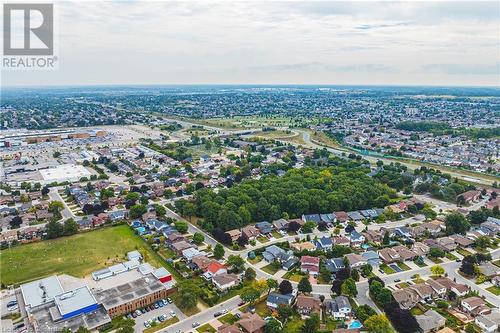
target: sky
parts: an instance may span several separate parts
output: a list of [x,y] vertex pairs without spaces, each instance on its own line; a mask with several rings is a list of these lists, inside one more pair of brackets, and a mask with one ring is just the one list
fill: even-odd
[[2,71],[2,86],[27,86],[115,84],[312,84],[500,86],[500,2],[457,1],[404,1],[400,2],[378,1],[361,2],[279,1],[193,1],[171,2],[150,1],[74,2],[55,2],[58,27],[59,69],[51,71]]

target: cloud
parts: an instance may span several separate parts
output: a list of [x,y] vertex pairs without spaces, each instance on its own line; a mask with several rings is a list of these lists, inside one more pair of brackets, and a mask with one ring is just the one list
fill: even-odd
[[500,73],[500,61],[495,65],[473,64],[428,64],[421,67],[422,70],[428,72],[433,72],[442,73],[450,75],[493,75],[498,77]]

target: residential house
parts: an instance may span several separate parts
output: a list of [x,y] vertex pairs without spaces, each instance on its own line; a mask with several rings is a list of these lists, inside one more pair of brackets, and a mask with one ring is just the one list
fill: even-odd
[[345,257],[349,266],[351,269],[358,268],[366,264],[366,260],[360,255],[355,253],[348,253],[350,254],[346,254]]
[[243,332],[248,333],[263,333],[266,322],[257,314],[253,313],[244,313],[241,315],[241,319],[236,323],[243,329]]
[[294,300],[295,300],[295,296],[293,294],[283,295],[279,293],[275,292],[273,292],[268,295],[266,303],[267,306],[272,309],[276,309],[281,305],[287,305],[291,306],[292,305]]
[[318,299],[311,296],[302,295],[298,295],[297,298],[295,306],[296,306],[296,309],[299,314],[308,316],[314,313],[319,313],[321,309],[321,301]]
[[462,196],[465,202],[465,203],[469,204],[473,202],[475,202],[479,200],[481,196],[481,191],[479,190],[471,190],[467,191],[458,195],[457,198]]
[[312,242],[307,242],[309,241],[305,242],[291,243],[290,245],[292,249],[300,252],[305,250],[308,251],[313,251],[317,248],[316,247]]
[[412,251],[418,256],[422,257],[428,254],[429,250],[430,250],[429,246],[421,242],[415,242],[412,246],[411,251]]
[[118,211],[113,211],[108,214],[111,221],[115,221],[124,220],[126,216],[126,211],[124,210],[116,210]]
[[443,285],[437,281],[433,279],[428,279],[425,283],[430,287],[432,288],[433,292],[433,297],[443,298],[446,296],[447,288]]
[[347,213],[343,211],[337,211],[339,212],[335,212],[331,215],[334,215],[336,221],[341,224],[345,226],[346,226],[348,221],[349,221],[349,217]]
[[368,264],[372,266],[373,267],[378,267],[380,264],[379,254],[377,252],[373,251],[366,251],[362,253],[361,254],[361,255],[366,262]]
[[333,316],[335,320],[347,318],[351,316],[352,308],[348,298],[344,296],[338,296],[330,300],[325,301],[325,310],[328,315]]
[[241,234],[242,234],[240,230],[236,229],[234,229],[226,232],[226,233],[230,238],[232,243],[236,241],[240,238]]
[[320,218],[321,222],[325,223],[330,227],[334,225],[332,224],[336,221],[335,218],[334,214],[320,214]]
[[193,258],[191,262],[194,266],[193,267],[194,269],[198,269],[202,271],[206,272],[208,267],[213,260],[204,255],[200,255],[198,256]]
[[457,245],[463,248],[469,247],[473,245],[474,243],[474,241],[470,239],[458,234],[455,234],[450,236],[455,242]]
[[422,283],[420,284],[416,284],[406,289],[411,289],[415,291],[418,295],[420,298],[420,300],[431,300],[433,297],[434,293],[433,288],[426,284]]
[[183,240],[172,244],[171,246],[172,250],[174,250],[178,256],[182,256],[182,251],[193,247],[193,245]]
[[491,278],[499,274],[500,274],[500,268],[492,263],[488,261],[486,261],[479,265],[479,269],[481,273],[487,277]]
[[380,250],[379,251],[379,255],[382,260],[385,264],[390,264],[395,262],[399,262],[403,261],[399,253],[392,248],[384,248]]
[[243,236],[249,241],[255,240],[260,234],[259,230],[254,226],[253,225],[250,225],[243,227],[241,231]]
[[490,333],[498,332],[498,329],[500,321],[500,313],[497,309],[490,314],[486,315],[480,315],[475,318],[474,322],[483,332]]
[[38,226],[29,226],[19,231],[19,236],[23,241],[24,242],[28,242],[37,241],[41,239],[41,233],[42,227]]
[[233,324],[223,324],[217,328],[217,333],[241,333],[241,331],[239,327]]
[[334,245],[337,245],[349,247],[350,245],[350,239],[346,237],[342,236],[336,236],[332,238],[332,241]]
[[179,232],[175,231],[166,236],[165,237],[165,241],[167,246],[172,247],[173,244],[182,241],[186,241],[185,237],[181,234]]
[[260,222],[255,224],[255,226],[259,231],[261,234],[266,235],[270,234],[273,230],[273,225],[270,223],[266,221],[262,222]]
[[182,250],[182,258],[184,258],[187,263],[189,263],[193,260],[192,259],[198,256],[202,255],[202,254],[197,248],[192,247]]
[[222,264],[215,260],[212,260],[208,265],[203,275],[207,280],[211,279],[215,276],[228,273],[227,272],[227,268]]
[[428,310],[423,314],[414,316],[419,325],[421,333],[426,333],[435,332],[440,329],[444,327],[446,323],[446,318],[442,316],[434,310]]
[[218,290],[223,292],[228,290],[228,289],[237,285],[241,282],[238,276],[234,274],[233,274],[224,273],[213,276],[211,280]]
[[364,220],[365,219],[362,214],[361,215],[359,211],[350,211],[352,212],[347,212],[348,217],[352,220],[356,222],[359,222]]
[[365,237],[366,241],[373,243],[378,244],[382,243],[384,235],[378,230],[367,230],[361,233],[364,237]]
[[360,247],[365,241],[365,237],[355,230],[353,230],[350,234],[349,238],[350,240],[350,246],[355,247]]
[[307,273],[311,275],[317,276],[319,274],[320,258],[309,256],[302,256],[300,261],[301,263],[301,271]]
[[17,230],[9,230],[2,232],[0,235],[0,241],[3,242],[10,243],[14,241],[18,241],[18,235]]
[[287,230],[288,228],[289,221],[288,221],[284,219],[279,219],[272,222],[273,226],[276,230]]
[[488,307],[483,299],[477,296],[471,296],[473,297],[468,297],[464,299],[462,299],[460,304],[463,310],[468,313],[475,317],[479,315],[483,315],[491,313],[491,308]]
[[485,230],[489,236],[494,236],[500,233],[500,219],[499,219],[492,217],[488,217],[488,219],[480,225],[482,229],[486,229]]
[[321,218],[319,214],[312,214],[308,215],[302,215],[302,220],[305,222],[313,222],[317,224],[319,224],[321,222]]
[[335,274],[346,267],[343,258],[330,258],[332,259],[327,259],[325,262],[325,266],[327,270],[331,272],[333,275]]
[[291,269],[299,260],[294,256],[292,251],[286,251],[282,249],[275,245],[270,245],[272,246],[267,247],[265,251],[262,254],[263,258],[268,262],[278,262],[286,270]]
[[435,280],[435,281],[442,285],[446,288],[448,292],[452,292],[459,296],[464,296],[469,290],[468,286],[464,284],[459,284],[450,279],[446,277],[442,277]]
[[319,250],[327,251],[332,249],[333,244],[331,239],[327,237],[324,236],[319,239],[313,242],[316,244],[316,248]]
[[395,300],[400,306],[403,310],[404,309],[408,310],[412,308],[421,300],[419,295],[418,295],[416,291],[411,288],[405,288],[401,289],[392,291],[392,295]]

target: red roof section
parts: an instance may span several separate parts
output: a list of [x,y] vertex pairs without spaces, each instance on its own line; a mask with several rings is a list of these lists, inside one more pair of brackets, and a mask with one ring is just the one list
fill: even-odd
[[207,270],[208,272],[215,273],[221,269],[224,269],[225,267],[224,265],[216,261],[213,261],[208,265]]
[[302,256],[301,259],[301,264],[314,265],[319,265],[320,261],[320,258],[309,256]]

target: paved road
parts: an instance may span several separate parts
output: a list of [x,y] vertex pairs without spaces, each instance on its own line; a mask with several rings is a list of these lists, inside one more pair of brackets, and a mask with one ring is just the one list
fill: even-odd
[[71,218],[76,218],[76,215],[73,214],[66,203],[63,199],[58,192],[57,188],[51,188],[49,194],[50,201],[59,201],[63,203],[64,207],[63,212],[62,210],[61,214],[64,220]]
[[241,301],[240,296],[236,296],[216,306],[207,309],[203,311],[166,328],[158,332],[172,333],[179,332],[186,332],[195,331],[192,326],[193,322],[197,322],[201,325],[210,322],[215,319],[214,314],[216,312],[225,309],[232,313],[237,313],[238,305]]

